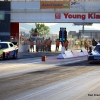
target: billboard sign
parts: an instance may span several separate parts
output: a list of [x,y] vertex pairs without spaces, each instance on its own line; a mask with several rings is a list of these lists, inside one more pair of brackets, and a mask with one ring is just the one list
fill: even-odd
[[100,19],[100,14],[96,13],[62,13],[64,14],[64,18],[67,19],[78,19],[82,20],[91,19]]
[[70,1],[40,1],[40,9],[70,9]]
[[89,10],[87,9],[91,10],[95,10],[100,9],[100,2],[98,1],[85,1],[87,2],[83,1],[79,1],[73,0],[75,1],[71,1],[70,4],[70,9],[80,9]]
[[52,13],[54,12],[48,13],[50,12],[46,13],[48,12],[43,13],[39,12],[41,13],[33,12],[35,13],[30,13],[25,15],[22,13],[23,14],[19,13],[20,14],[16,13],[11,13],[11,22],[40,22],[38,23],[43,22],[44,23],[45,22],[49,22],[47,23],[52,22],[56,22],[54,23],[58,22],[57,23],[59,22],[72,23],[77,23],[75,22],[79,23],[77,22],[86,23],[100,23],[100,13],[67,13],[69,12],[61,13]]
[[70,4],[70,8],[79,9],[85,9],[85,2],[73,1],[71,1]]
[[[63,19],[61,18],[70,19],[76,20],[75,19],[83,20],[90,19],[90,20],[93,19],[100,19],[100,13],[63,13],[63,16],[61,15],[62,13],[55,13],[55,19]],[[61,17],[56,17],[59,16]]]

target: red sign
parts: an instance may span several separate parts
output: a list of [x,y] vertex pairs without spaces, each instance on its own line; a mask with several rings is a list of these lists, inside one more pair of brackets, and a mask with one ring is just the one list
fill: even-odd
[[64,17],[66,18],[73,19],[80,19],[85,20],[86,18],[86,14],[81,14],[69,13],[64,13]]
[[55,19],[61,19],[61,13],[55,13]]
[[[86,20],[86,18],[89,19],[100,19],[100,14],[92,13],[87,13],[89,14],[84,13],[80,14],[81,13],[74,14],[76,13],[64,13],[64,16],[67,20],[67,18],[70,19],[79,19]],[[86,17],[86,15],[87,15],[87,16]]]

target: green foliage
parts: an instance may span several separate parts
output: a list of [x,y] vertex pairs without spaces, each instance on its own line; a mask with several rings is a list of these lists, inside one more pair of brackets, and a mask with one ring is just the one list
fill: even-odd
[[31,35],[34,34],[35,29],[37,29],[37,30],[39,34],[39,36],[45,36],[50,33],[50,29],[47,25],[46,27],[45,24],[41,23],[43,24],[37,23],[35,23],[36,28],[33,29],[33,28],[29,31]]
[[34,33],[35,29],[32,28],[29,32],[31,35]]

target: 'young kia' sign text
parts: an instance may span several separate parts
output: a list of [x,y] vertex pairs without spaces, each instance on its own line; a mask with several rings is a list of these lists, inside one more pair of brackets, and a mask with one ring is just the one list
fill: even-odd
[[83,20],[90,19],[100,19],[100,14],[92,13],[87,13],[89,14],[85,13],[75,13],[77,14],[73,13],[64,13],[65,20],[66,19],[79,19]]

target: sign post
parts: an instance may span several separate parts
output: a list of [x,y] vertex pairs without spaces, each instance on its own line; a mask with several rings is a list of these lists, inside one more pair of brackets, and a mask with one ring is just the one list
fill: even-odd
[[62,28],[62,38],[61,43],[62,41],[62,47],[61,52],[63,55],[65,51],[65,47],[63,46],[64,42],[64,28]]

